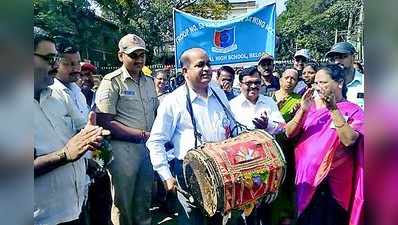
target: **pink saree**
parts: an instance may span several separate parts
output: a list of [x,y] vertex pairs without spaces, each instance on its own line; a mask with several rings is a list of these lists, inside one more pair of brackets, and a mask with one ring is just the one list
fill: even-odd
[[296,197],[299,216],[304,211],[311,201],[319,184],[327,177],[329,185],[332,195],[341,206],[349,212],[349,225],[355,225],[362,224],[364,195],[363,190],[364,151],[363,147],[364,125],[364,113],[360,107],[352,103],[345,101],[337,104],[337,107],[346,119],[349,125],[361,135],[355,144],[349,147],[345,147],[341,144],[328,110],[325,108],[317,110],[313,105],[305,116],[302,133],[295,150],[296,176],[295,180],[296,188]]

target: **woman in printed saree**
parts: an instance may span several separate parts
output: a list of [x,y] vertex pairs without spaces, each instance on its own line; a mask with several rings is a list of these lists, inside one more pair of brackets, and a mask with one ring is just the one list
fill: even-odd
[[[295,211],[294,180],[295,176],[294,163],[294,148],[297,140],[287,139],[285,133],[282,133],[275,136],[283,151],[287,162],[287,173],[283,184],[279,192],[277,199],[270,205],[268,210],[263,210],[265,213],[264,217],[268,217],[268,224],[278,224],[285,219],[292,221],[295,216]],[[294,89],[298,81],[298,72],[294,69],[286,69],[282,74],[279,80],[280,85],[280,89],[274,92],[271,96],[277,103],[279,109],[285,121],[289,122],[293,117],[300,106],[301,96],[293,92]]]
[[282,115],[286,122],[291,120],[295,114],[295,112],[298,108],[301,100],[301,96],[293,92],[294,88],[298,81],[298,74],[297,70],[293,69],[288,69],[283,72],[281,77],[279,81],[280,81],[280,88],[278,91],[274,92],[273,96],[272,96],[277,103],[279,109]]
[[289,138],[299,135],[299,140],[295,149],[296,176],[295,180],[296,192],[296,199],[298,218],[297,224],[310,225],[314,224],[331,225],[357,225],[363,223],[363,147],[364,125],[364,113],[360,107],[355,104],[345,100],[346,89],[343,77],[345,71],[338,65],[328,65],[319,70],[316,75],[314,87],[306,91],[301,100],[301,106],[294,117],[286,126],[286,134]]

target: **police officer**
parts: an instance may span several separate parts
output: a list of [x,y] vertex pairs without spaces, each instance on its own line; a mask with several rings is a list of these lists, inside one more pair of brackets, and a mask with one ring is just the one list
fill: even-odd
[[114,225],[130,225],[134,224],[151,225],[151,215],[149,210],[151,201],[151,190],[153,178],[153,170],[149,158],[148,150],[145,146],[145,142],[149,137],[150,132],[155,116],[155,111],[159,103],[156,94],[152,78],[143,75],[142,70],[145,63],[145,43],[139,36],[132,34],[128,34],[120,39],[119,46],[118,58],[123,64],[121,68],[105,76],[101,82],[96,94],[96,103],[98,114],[98,122],[112,131],[112,138],[111,142],[114,159],[110,166],[109,171],[111,176],[113,203],[112,210],[112,221]]

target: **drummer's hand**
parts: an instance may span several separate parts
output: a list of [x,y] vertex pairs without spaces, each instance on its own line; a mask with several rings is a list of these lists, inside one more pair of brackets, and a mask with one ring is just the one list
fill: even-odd
[[164,187],[167,192],[176,192],[177,183],[174,177],[172,177],[168,179],[163,181],[163,183]]

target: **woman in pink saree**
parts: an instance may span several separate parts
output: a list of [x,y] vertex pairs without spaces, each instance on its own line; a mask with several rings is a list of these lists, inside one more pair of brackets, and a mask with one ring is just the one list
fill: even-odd
[[358,225],[363,223],[363,160],[364,113],[360,107],[355,104],[345,100],[346,88],[344,82],[344,71],[339,65],[328,65],[317,72],[315,79],[315,87],[307,90],[301,101],[301,106],[294,117],[286,126],[286,133],[288,137],[299,136],[299,140],[295,150],[296,179],[295,177],[297,209],[298,216],[297,225]]

